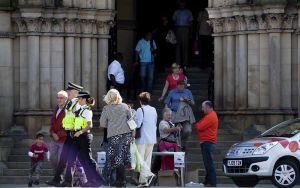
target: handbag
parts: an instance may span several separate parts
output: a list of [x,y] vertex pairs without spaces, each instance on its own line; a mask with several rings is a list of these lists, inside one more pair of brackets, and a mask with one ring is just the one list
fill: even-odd
[[[141,129],[143,124],[143,122],[139,128],[136,128],[135,135],[135,137],[136,139],[141,137]],[[143,120],[144,118],[144,111],[142,107],[141,107],[143,115]]]
[[165,38],[166,42],[172,44],[176,44],[177,42],[175,33],[171,30],[169,30]]
[[131,116],[127,121],[128,126],[131,131],[132,129],[132,131],[136,129],[137,125],[136,122],[135,122],[133,117],[134,117],[132,114],[131,108],[128,110],[130,110],[130,114]]

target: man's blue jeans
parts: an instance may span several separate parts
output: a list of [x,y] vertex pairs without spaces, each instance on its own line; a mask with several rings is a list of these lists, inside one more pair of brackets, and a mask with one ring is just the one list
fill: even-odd
[[215,148],[215,144],[214,144],[210,142],[206,141],[202,143],[201,142],[201,147],[203,159],[204,164],[206,172],[206,174],[204,184],[209,184],[214,187],[215,187],[217,183],[216,178],[216,172],[214,163],[212,155],[213,151],[214,153]]
[[142,88],[143,91],[150,91],[151,93],[153,82],[154,72],[155,66],[153,62],[141,62],[140,67],[140,73]]

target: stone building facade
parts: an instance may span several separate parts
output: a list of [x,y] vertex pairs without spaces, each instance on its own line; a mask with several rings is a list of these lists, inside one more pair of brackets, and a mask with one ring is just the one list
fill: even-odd
[[235,130],[243,130],[253,123],[259,124],[270,125],[286,119],[296,117],[300,112],[296,110],[300,108],[300,76],[300,66],[298,66],[300,59],[300,40],[299,33],[300,23],[298,17],[300,11],[297,1],[287,0],[209,0],[208,10],[211,24],[214,30],[214,83],[215,105],[223,121],[234,126]]
[[[17,0],[14,5],[10,4],[9,9],[0,11],[0,78],[1,82],[0,87],[0,112],[2,116],[0,123],[0,128],[3,133],[8,131],[13,124],[24,128],[28,135],[32,137],[36,131],[40,130],[49,123],[48,119],[56,103],[56,94],[59,90],[64,89],[69,81],[81,84],[96,98],[98,110],[102,105],[102,97],[105,93],[106,89],[106,72],[108,61],[108,48],[109,30],[114,25],[115,9],[115,0],[110,0]],[[6,1],[10,3],[13,1]]]

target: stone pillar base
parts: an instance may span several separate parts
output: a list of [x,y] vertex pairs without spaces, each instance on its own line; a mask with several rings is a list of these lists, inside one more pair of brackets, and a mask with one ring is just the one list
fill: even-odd
[[[246,110],[216,110],[219,117],[219,125],[222,129],[226,129],[233,134],[240,135],[242,139],[249,139],[251,135],[255,137],[253,131],[248,131],[254,129],[259,132],[262,132],[279,123],[286,120],[296,118],[297,111],[290,109],[280,109],[276,110],[266,109],[265,110],[259,109],[251,109]],[[252,135],[245,134],[245,132],[252,134]]]

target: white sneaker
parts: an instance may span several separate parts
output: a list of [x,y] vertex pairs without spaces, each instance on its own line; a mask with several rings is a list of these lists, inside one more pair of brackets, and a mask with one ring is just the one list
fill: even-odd
[[149,184],[145,182],[146,183],[142,183],[137,186],[139,187],[149,187]]
[[150,176],[147,182],[148,186],[152,186],[153,182],[154,178],[155,180],[156,175],[152,174],[154,175]]

